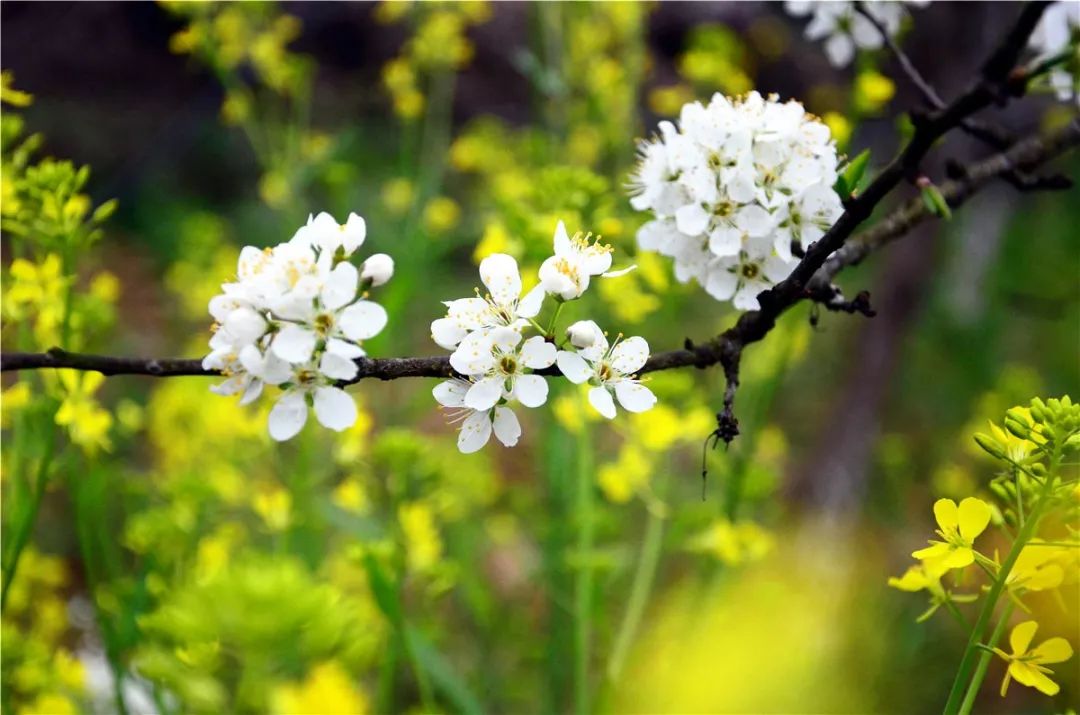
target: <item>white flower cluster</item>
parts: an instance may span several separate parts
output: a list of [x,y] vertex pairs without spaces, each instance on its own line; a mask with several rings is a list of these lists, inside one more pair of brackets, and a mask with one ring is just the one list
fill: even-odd
[[387,314],[381,306],[366,299],[366,289],[386,283],[393,274],[393,260],[383,253],[370,256],[359,269],[349,260],[367,237],[364,219],[353,213],[343,225],[325,212],[311,219],[287,242],[270,249],[243,247],[239,258],[236,281],[222,284],[222,293],[210,300],[209,310],[215,321],[209,354],[203,361],[203,368],[220,370],[228,379],[210,389],[221,395],[241,394],[241,405],[257,400],[266,385],[277,385],[284,391],[269,414],[269,433],[275,440],[284,441],[296,435],[306,423],[309,405],[313,406],[318,422],[338,432],[354,424],[358,415],[354,400],[335,383],[356,377],[358,369],[355,359],[366,355],[359,343],[378,334],[387,324]]
[[[830,1],[814,0],[786,0],[785,7],[788,13],[797,17],[812,16],[804,32],[806,39],[813,41],[824,39],[826,56],[834,67],[845,67],[853,60],[857,49],[880,49],[883,45],[883,39],[879,31],[869,20],[856,10],[856,2],[841,0]],[[900,29],[904,15],[904,2],[889,0],[872,0],[864,3],[867,12],[872,15],[891,37],[895,37]],[[930,0],[909,0],[910,4],[924,7]]]
[[1068,0],[1051,5],[1046,9],[1029,43],[1040,59],[1049,58],[1071,49],[1072,55],[1064,64],[1051,70],[1049,77],[1051,86],[1061,101],[1073,101],[1080,105],[1080,4],[1072,0]]
[[[542,329],[536,321],[549,294],[559,306],[583,295],[593,276],[614,277],[633,269],[611,272],[611,248],[577,234],[571,238],[560,220],[554,236],[554,254],[541,265],[538,285],[522,295],[522,281],[515,258],[504,254],[490,255],[481,262],[479,272],[487,294],[445,302],[448,315],[431,323],[432,339],[451,353],[450,364],[462,378],[453,378],[437,385],[432,392],[439,404],[454,411],[453,421],[461,423],[457,446],[464,453],[476,452],[488,442],[492,433],[507,447],[515,446],[521,435],[521,426],[511,405],[517,403],[532,409],[546,403],[549,387],[544,376],[535,372],[557,365],[573,383],[593,382],[590,403],[605,417],[614,418],[613,392],[625,409],[636,412],[650,409],[657,399],[632,377],[645,363],[650,352],[644,339],[635,336],[609,349],[604,333],[591,321],[580,321],[571,326],[566,337],[571,350],[557,350],[553,335]],[[532,329],[539,334],[526,338],[524,334]]]
[[802,104],[753,93],[734,100],[717,93],[706,107],[697,101],[683,106],[677,127],[670,122],[660,122],[660,136],[640,145],[640,162],[630,181],[633,207],[656,215],[637,232],[639,246],[674,258],[676,278],[683,283],[695,278],[716,300],[731,300],[738,310],[759,309],[757,294],[787,277],[798,262],[791,249],[794,243],[804,248],[818,240],[843,212],[841,200],[833,188],[837,178],[838,156],[828,127],[803,109]]

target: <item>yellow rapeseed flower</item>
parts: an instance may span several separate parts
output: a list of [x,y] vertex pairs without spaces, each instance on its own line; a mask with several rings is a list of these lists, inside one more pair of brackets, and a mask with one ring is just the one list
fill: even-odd
[[361,715],[370,712],[369,703],[364,693],[355,683],[355,679],[337,662],[329,661],[313,667],[303,682],[280,686],[273,695],[274,712],[282,714],[315,713],[322,715]]
[[252,505],[256,513],[260,516],[271,531],[283,531],[288,528],[292,520],[292,497],[288,491],[280,487],[273,487],[266,490],[259,491],[253,498]]
[[1045,663],[1057,663],[1069,660],[1073,653],[1072,647],[1066,639],[1059,637],[1050,638],[1032,650],[1030,646],[1038,627],[1036,621],[1026,621],[1015,626],[1010,635],[1011,655],[997,648],[993,651],[1009,664],[1001,686],[1001,696],[1005,697],[1011,678],[1024,685],[1035,688],[1046,695],[1053,696],[1059,692],[1060,686],[1048,677],[1053,671],[1045,667]]
[[968,497],[961,501],[959,507],[952,499],[939,499],[934,505],[935,518],[939,527],[937,531],[942,540],[930,540],[931,546],[915,551],[912,555],[916,558],[927,562],[927,567],[942,573],[950,569],[963,568],[974,562],[975,558],[973,542],[985,529],[989,523],[992,511],[990,505],[974,497]]
[[59,379],[66,392],[65,396],[55,416],[55,424],[67,427],[70,439],[87,453],[92,455],[99,449],[107,450],[112,447],[108,434],[113,422],[112,414],[101,408],[93,396],[104,381],[104,375],[94,372],[82,372],[71,370],[59,370]]
[[427,572],[438,563],[442,556],[443,546],[431,507],[423,502],[411,502],[400,505],[398,509],[398,518],[404,537],[407,553],[409,569],[416,572]]
[[385,182],[381,188],[380,195],[383,205],[391,214],[398,216],[403,215],[411,207],[414,194],[413,184],[408,178],[396,177]]
[[461,210],[457,203],[450,198],[440,196],[430,200],[425,207],[423,213],[423,221],[425,229],[431,234],[443,234],[457,226],[461,216]]

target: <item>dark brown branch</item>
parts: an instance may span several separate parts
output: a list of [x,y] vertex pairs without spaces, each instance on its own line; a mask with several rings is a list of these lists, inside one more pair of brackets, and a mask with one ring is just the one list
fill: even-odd
[[[200,375],[217,376],[219,372],[202,369],[200,359],[152,359],[79,354],[54,348],[44,353],[11,352],[0,354],[0,371],[58,368],[94,371],[107,375],[138,375],[165,377]],[[1080,120],[1075,120],[1065,128],[1047,137],[1033,137],[1019,143],[1013,149],[967,167],[963,178],[944,183],[940,188],[947,201],[955,208],[960,206],[980,189],[1013,166],[1033,168],[1063,154],[1080,143]],[[896,210],[873,227],[857,235],[829,257],[814,276],[801,298],[812,298],[814,293],[827,286],[844,267],[857,264],[873,251],[903,236],[916,224],[935,217],[927,211],[923,202],[915,199]],[[689,341],[683,349],[658,353],[652,356],[642,369],[643,373],[687,367],[705,368],[723,363],[728,384],[725,396],[725,406],[731,407],[738,382],[738,358],[745,343],[730,337],[721,336],[714,340],[697,345]],[[447,356],[434,357],[366,358],[358,359],[359,373],[354,382],[364,378],[387,380],[412,377],[441,378],[453,375]],[[733,413],[726,407],[730,427],[736,426]],[[740,320],[740,324],[758,313],[748,313]],[[547,374],[556,374],[552,368]]]
[[[913,225],[930,217],[920,200],[907,204],[849,244],[848,239],[895,187],[918,174],[919,164],[940,137],[992,103],[1023,94],[1029,75],[1015,69],[1018,59],[1048,2],[1032,2],[1024,7],[1015,25],[982,68],[980,79],[954,101],[918,119],[912,139],[859,196],[845,197],[845,211],[830,230],[810,247],[787,279],[757,296],[762,309],[743,314],[733,327],[708,342],[651,356],[641,373],[685,367],[723,366],[727,383],[715,435],[728,442],[739,433],[733,405],[738,385],[741,356],[745,347],[762,339],[772,329],[780,315],[799,302],[828,291],[833,277],[845,266],[860,262],[870,252],[907,232]],[[1018,167],[1029,169],[1067,151],[1080,141],[1080,124],[1076,121],[1049,138],[1034,137],[965,170],[962,176],[940,187],[951,206],[958,206],[992,178],[1004,176]],[[75,354],[53,349],[46,353],[11,353],[0,356],[0,371],[45,368],[68,368],[97,371],[106,374],[137,374],[159,376],[216,374],[202,369],[199,360],[146,360]],[[358,359],[359,373],[353,382],[366,378],[447,377],[453,374],[447,357]],[[553,367],[542,374],[555,374]]]
[[[936,89],[922,74],[911,59],[890,34],[880,21],[866,8],[863,2],[857,2],[854,9],[872,24],[881,37],[886,47],[896,60],[905,76],[919,92],[932,110],[942,110],[947,105]],[[1018,140],[1009,130],[999,125],[968,117],[958,125],[963,131],[993,149],[1004,152]],[[1015,169],[1007,172],[1001,177],[1020,192],[1048,190],[1065,190],[1073,185],[1067,177],[1057,175],[1046,177],[1032,176]]]

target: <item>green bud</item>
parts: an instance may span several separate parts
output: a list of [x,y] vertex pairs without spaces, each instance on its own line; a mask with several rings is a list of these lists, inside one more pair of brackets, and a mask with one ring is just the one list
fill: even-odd
[[973,438],[981,448],[992,456],[998,459],[1005,460],[1007,456],[999,442],[989,435],[982,433],[976,433]]

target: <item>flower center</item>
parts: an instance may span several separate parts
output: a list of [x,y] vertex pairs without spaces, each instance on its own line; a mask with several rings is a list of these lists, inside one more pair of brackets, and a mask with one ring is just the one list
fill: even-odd
[[598,372],[598,377],[602,382],[606,382],[613,378],[615,374],[614,370],[607,362],[603,362],[599,367]]
[[735,207],[733,203],[725,201],[718,203],[714,209],[714,215],[721,217],[728,217],[734,213]]
[[753,263],[744,263],[740,268],[741,275],[745,278],[751,280],[757,277],[759,273],[759,267]]
[[324,313],[317,316],[314,321],[315,330],[318,335],[325,337],[330,333],[334,325],[334,319],[332,315]]
[[518,367],[517,359],[510,355],[505,355],[500,358],[499,364],[500,370],[507,375],[512,375],[516,374]]
[[308,369],[302,369],[296,372],[296,382],[302,385],[308,385],[313,383],[317,378],[315,371]]

